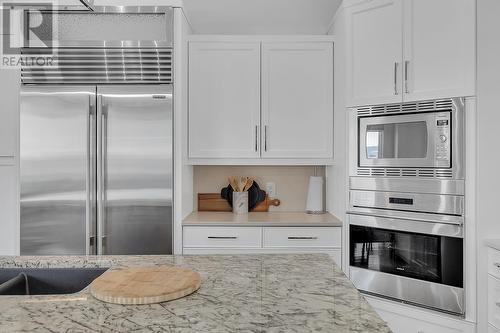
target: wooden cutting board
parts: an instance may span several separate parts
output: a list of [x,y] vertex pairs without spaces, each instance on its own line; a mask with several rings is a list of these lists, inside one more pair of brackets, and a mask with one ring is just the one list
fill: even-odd
[[[232,212],[232,208],[227,201],[227,200],[221,197],[220,193],[198,193],[198,211],[203,211],[226,212]],[[254,212],[265,212],[269,211],[269,206],[280,206],[280,199],[270,199],[267,195],[265,200],[257,204],[251,211]]]
[[119,270],[107,271],[92,282],[90,286],[90,291],[93,296],[99,300],[110,303],[135,305],[140,304],[147,304],[164,302],[180,298],[188,295],[199,289],[201,284],[201,276],[197,272],[184,268],[169,266],[151,266],[147,267],[130,267]]

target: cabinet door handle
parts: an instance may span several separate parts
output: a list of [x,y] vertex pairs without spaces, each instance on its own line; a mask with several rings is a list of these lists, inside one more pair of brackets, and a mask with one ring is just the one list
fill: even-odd
[[404,70],[405,82],[405,92],[406,94],[410,93],[408,83],[408,70],[410,62],[411,61],[406,60],[404,64],[405,64]]
[[288,239],[291,240],[315,240],[319,238],[316,236],[288,236]]
[[237,237],[235,236],[208,236],[208,239],[237,239]]
[[496,302],[495,305],[498,307],[500,307],[500,302]]
[[398,95],[397,80],[397,75],[399,63],[397,62],[395,62],[394,65],[394,95]]
[[255,152],[259,151],[258,150],[258,125],[255,125]]
[[268,134],[268,127],[266,124],[264,127],[264,150],[267,151],[268,142],[267,138]]

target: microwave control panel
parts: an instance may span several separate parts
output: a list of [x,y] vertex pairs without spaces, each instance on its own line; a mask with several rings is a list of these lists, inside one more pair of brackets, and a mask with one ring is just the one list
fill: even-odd
[[451,122],[449,113],[438,113],[435,118],[436,137],[435,138],[435,160],[450,160],[450,134]]

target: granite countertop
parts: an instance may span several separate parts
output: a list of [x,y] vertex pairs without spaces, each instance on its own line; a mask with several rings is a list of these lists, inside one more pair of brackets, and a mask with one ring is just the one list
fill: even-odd
[[391,331],[329,257],[321,254],[301,254],[297,255],[244,255],[222,256],[172,256],[32,257],[0,257],[0,268],[17,267],[109,267],[115,269],[127,266],[156,265],[160,264],[187,267],[198,271],[202,277],[202,286],[197,292],[184,298],[164,303],[148,305],[118,305],[100,302],[92,297],[87,290],[71,295],[25,296],[0,296],[0,332],[203,332],[337,332],[373,332],[382,333]]
[[280,226],[303,227],[309,226],[314,227],[340,227],[343,225],[342,221],[330,213],[320,214],[308,214],[304,212],[251,212],[247,214],[238,215],[231,212],[193,212],[183,220],[183,226],[205,226],[209,225],[214,226]]

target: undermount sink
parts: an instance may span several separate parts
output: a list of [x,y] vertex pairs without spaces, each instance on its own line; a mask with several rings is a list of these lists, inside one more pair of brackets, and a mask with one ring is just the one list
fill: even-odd
[[0,270],[0,295],[40,295],[63,294],[70,294],[78,292],[82,290],[86,287],[96,278],[105,272],[109,268],[5,268]]

